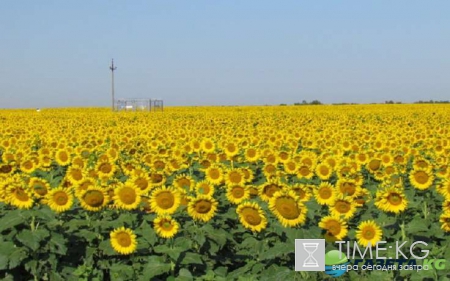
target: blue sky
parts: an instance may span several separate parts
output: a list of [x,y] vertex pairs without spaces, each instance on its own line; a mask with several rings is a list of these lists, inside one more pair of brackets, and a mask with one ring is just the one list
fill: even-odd
[[370,103],[391,100],[411,102],[423,99],[450,100],[450,1],[307,1],[199,1],[118,1],[77,1],[65,0],[28,1],[2,0],[0,4],[0,108],[21,108],[73,106],[110,106],[111,73],[108,67],[113,57],[118,68],[115,73],[116,97],[163,98],[166,105],[249,105],[291,103],[317,99],[325,103],[340,102]]

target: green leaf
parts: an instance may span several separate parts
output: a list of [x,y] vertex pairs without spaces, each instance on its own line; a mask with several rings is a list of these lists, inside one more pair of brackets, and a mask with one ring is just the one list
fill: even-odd
[[150,226],[147,222],[143,221],[142,226],[141,224],[142,230],[142,237],[152,246],[154,246],[157,241],[157,237],[155,232]]
[[223,266],[216,268],[215,271],[214,271],[217,276],[226,277],[228,270],[228,268]]
[[67,251],[67,249],[66,245],[67,241],[62,234],[61,234],[54,232],[53,232],[49,243],[50,249],[51,252],[62,255],[65,255]]
[[292,245],[285,243],[276,243],[275,245],[266,251],[265,251],[259,256],[260,260],[269,260],[290,253],[294,252],[294,249]]
[[250,260],[247,264],[231,272],[227,275],[227,278],[232,279],[236,279],[240,276],[249,272],[254,265],[255,265],[256,261],[252,260]]
[[406,226],[406,231],[411,234],[415,234],[418,232],[428,232],[429,230],[429,223],[427,220],[421,219],[415,219]]
[[12,269],[20,265],[21,261],[22,261],[28,257],[28,251],[24,248],[16,248],[9,256],[9,269]]
[[289,268],[285,267],[281,267],[276,265],[271,266],[261,273],[261,276],[263,276],[267,278],[261,280],[294,280],[295,276],[295,271]]
[[190,271],[186,269],[182,268],[183,269],[180,269],[177,280],[185,281],[189,281],[193,280],[193,277]]
[[251,236],[249,237],[248,237],[240,244],[240,248],[249,249],[253,249],[257,247],[263,241],[258,241],[258,240]]
[[3,231],[14,227],[22,223],[24,223],[24,219],[23,218],[17,210],[12,210],[14,211],[8,211],[0,220],[0,232],[4,232]]
[[20,242],[25,246],[29,248],[34,251],[38,250],[40,245],[39,246],[40,239],[38,235],[34,235],[32,231],[27,229],[23,229],[17,236],[16,234],[16,239]]
[[112,247],[111,244],[110,240],[103,240],[99,245],[99,249],[103,251],[104,254],[108,256],[112,256],[117,255],[117,254]]
[[196,264],[203,264],[203,261],[200,254],[188,252],[185,252],[185,256],[182,259],[181,264],[187,265]]
[[151,280],[153,277],[161,275],[165,273],[168,273],[171,269],[171,265],[168,263],[164,262],[162,258],[158,256],[153,256],[149,257],[148,262],[145,266],[140,280]]
[[178,258],[183,250],[179,247],[175,247],[171,248],[165,245],[159,245],[153,248],[154,252],[163,254],[167,254],[174,262],[178,260]]
[[212,231],[208,231],[207,234],[207,236],[217,244],[218,244],[221,249],[226,243],[227,241],[227,235],[228,235],[226,231],[219,229],[214,230],[214,228]]
[[189,239],[184,237],[180,237],[175,239],[174,244],[175,247],[179,247],[182,251],[184,251],[188,250],[192,248],[192,241]]
[[97,238],[97,234],[96,232],[85,229],[83,229],[79,231],[79,236],[83,237],[87,242],[91,242],[95,240]]

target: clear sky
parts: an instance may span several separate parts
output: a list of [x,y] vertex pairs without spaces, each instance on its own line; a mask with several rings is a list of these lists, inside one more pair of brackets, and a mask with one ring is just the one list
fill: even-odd
[[30,1],[2,0],[0,4],[0,108],[23,108],[73,106],[109,106],[111,102],[111,73],[109,66],[113,57],[118,68],[115,73],[116,97],[163,98],[166,105],[242,105],[291,103],[317,99],[325,103],[340,102],[368,103],[389,100],[411,102],[423,99],[450,100],[450,1],[379,0],[375,1],[306,1],[178,0],[145,1],[137,0],[83,1],[63,0]]

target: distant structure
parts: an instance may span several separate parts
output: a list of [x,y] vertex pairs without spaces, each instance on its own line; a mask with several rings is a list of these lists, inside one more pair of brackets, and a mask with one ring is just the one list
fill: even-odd
[[161,99],[154,99],[132,98],[123,98],[121,99],[117,99],[115,102],[115,106],[114,110],[117,111],[163,111],[163,100]]
[[114,89],[114,71],[118,68],[114,66],[114,62],[112,58],[112,62],[110,68],[110,69],[112,72],[112,110],[114,111],[115,106]]
[[118,68],[114,66],[114,62],[112,58],[111,66],[109,67],[112,73],[112,111],[163,111],[163,99],[154,99],[132,98],[127,98],[115,99],[114,90],[114,71]]

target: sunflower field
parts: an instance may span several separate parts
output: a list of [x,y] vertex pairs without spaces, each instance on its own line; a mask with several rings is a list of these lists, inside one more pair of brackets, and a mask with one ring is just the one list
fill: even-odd
[[0,110],[0,277],[4,280],[323,280],[331,277],[322,272],[295,272],[294,239],[326,239],[328,248],[334,248],[334,241],[353,240],[363,247],[381,241],[427,241],[428,247],[419,247],[430,251],[429,258],[448,260],[446,270],[349,272],[341,280],[450,280],[450,107],[446,105],[353,105],[347,106],[186,107],[169,107],[163,112],[111,112],[105,108],[83,108],[35,110]]

